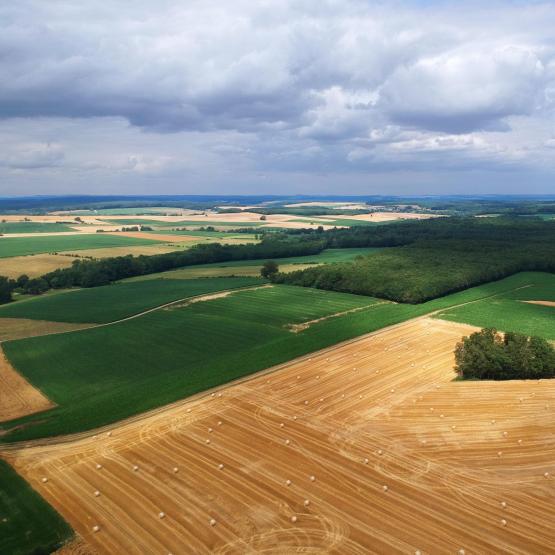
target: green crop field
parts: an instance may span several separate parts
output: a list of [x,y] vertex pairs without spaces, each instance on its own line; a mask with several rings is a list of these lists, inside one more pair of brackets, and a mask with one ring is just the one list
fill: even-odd
[[10,221],[6,222],[0,223],[0,234],[29,233],[43,233],[68,232],[75,231],[73,228],[66,224],[51,222],[28,222],[24,221],[20,222],[18,221],[14,222]]
[[[195,275],[205,277],[210,275],[210,270],[214,270],[214,275],[222,275],[221,269],[229,269],[229,276],[243,268],[253,268],[257,274],[265,260],[240,260],[236,261],[206,264],[190,266],[174,270],[130,278],[125,282],[139,281],[162,278],[165,279],[182,279],[186,277],[192,277]],[[364,256],[384,249],[370,247],[368,248],[357,248],[327,249],[318,254],[303,256],[271,259],[281,266],[292,265],[323,264],[348,261],[360,256]]]
[[118,320],[179,299],[235,288],[263,284],[263,279],[249,277],[247,278],[210,278],[199,280],[163,280],[157,279],[145,281],[120,283],[93,288],[73,290],[53,295],[35,297],[0,306],[0,317],[24,318],[62,322],[81,323],[103,323]]
[[[529,283],[542,274],[520,274],[512,277],[418,305],[408,305],[377,301],[372,298],[312,289],[283,286],[238,292],[227,297],[191,304],[186,307],[154,311],[134,319],[111,325],[63,334],[5,342],[2,347],[14,367],[58,405],[52,410],[3,425],[5,429],[23,423],[27,424],[2,437],[3,441],[22,440],[81,431],[117,421],[125,417],[151,409],[296,357],[395,323],[460,304],[504,294]],[[288,326],[350,309],[361,308],[361,310],[323,320],[297,333],[293,333]],[[56,296],[61,302],[66,293]]]
[[67,523],[5,462],[0,459],[0,554],[5,555],[13,555],[46,554],[54,551],[73,536],[73,532]]
[[73,235],[51,236],[21,237],[10,238],[8,237],[0,237],[0,258],[4,258],[18,256],[45,253],[117,247],[156,244],[163,241],[122,236],[110,234],[80,233]]
[[449,320],[466,323],[482,327],[493,327],[503,331],[511,331],[540,336],[550,340],[555,340],[555,307],[530,304],[522,301],[555,301],[555,274],[534,273],[532,274],[519,274],[529,276],[528,284],[524,284],[522,289],[511,291],[497,297],[455,308],[445,313],[440,313],[438,317]]

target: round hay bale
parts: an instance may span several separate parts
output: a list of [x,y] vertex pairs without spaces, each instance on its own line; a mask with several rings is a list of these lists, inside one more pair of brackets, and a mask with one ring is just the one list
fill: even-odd
[[224,468],[224,464],[220,463],[218,466],[219,471],[220,470],[223,470]]
[[508,525],[507,524],[507,520],[503,519],[501,519],[501,524],[504,526]]
[[501,457],[502,456],[502,452],[500,451],[498,451],[497,454],[498,457]]
[[209,522],[210,526],[212,526],[212,527],[216,525],[216,520],[212,518]]
[[316,378],[318,381],[320,379],[320,375],[317,375]]
[[100,495],[100,493],[97,489],[94,493],[95,498],[96,497],[99,497]]
[[382,455],[383,453],[384,452],[380,449],[377,451],[378,455]]
[[133,471],[135,472],[139,471],[139,466],[135,465],[133,467]]
[[211,442],[211,440],[210,439],[206,439],[205,442],[206,444],[210,444]]
[[549,478],[550,475],[549,472],[545,471],[547,472],[544,472],[544,476],[545,478]]
[[222,393],[218,393],[217,396],[219,398],[223,397],[222,396]]
[[190,413],[191,411],[190,407],[189,409],[188,407],[186,410],[187,413]]
[[290,479],[287,479],[285,483],[287,485],[285,486],[290,486],[292,482],[291,481]]
[[518,439],[518,444],[521,445],[522,443],[522,439]]
[[415,553],[415,555],[422,555],[422,552],[420,550],[416,550]]
[[159,514],[158,515],[160,519],[166,518],[164,517],[166,516],[164,512],[159,512]]
[[463,549],[459,549],[458,554],[459,555],[465,555],[465,550]]
[[110,430],[108,433],[107,431],[107,436],[110,437],[112,436],[112,432]]
[[209,427],[208,429],[208,433],[212,433],[213,432],[213,428]]
[[310,479],[311,482],[314,482],[316,479],[317,478],[313,475],[311,475],[309,479]]
[[217,426],[221,426],[222,425],[222,421],[220,419],[217,423]]
[[215,397],[215,393],[212,393],[211,396],[211,398],[214,398]]
[[368,458],[364,458],[363,460],[364,464],[368,464],[369,463],[369,459]]
[[304,405],[308,405],[308,400],[305,400],[304,403]]
[[508,435],[508,432],[505,431],[501,434],[505,437],[509,436]]
[[295,421],[297,420],[297,416],[295,414],[293,417],[294,422]]
[[297,521],[297,515],[296,517],[295,515],[291,517],[291,521],[292,523],[296,523]]
[[382,488],[384,492],[387,492],[389,488],[388,487],[387,485],[383,485]]
[[285,425],[282,421],[279,426],[281,427],[279,428],[284,428]]
[[305,499],[303,503],[304,506],[307,507],[310,505],[310,500],[306,499]]
[[288,439],[286,439],[285,442],[286,445],[289,445],[290,444],[290,440]]
[[96,464],[96,469],[102,469],[102,465],[100,464]]
[[505,501],[501,501],[500,505],[501,505],[502,508],[506,508],[507,507],[507,503]]
[[44,477],[43,477],[41,481],[43,482],[41,483],[46,483],[48,482],[48,478]]
[[173,469],[173,473],[177,473],[179,472],[179,468],[178,467],[174,467]]
[[496,420],[494,419],[492,419],[491,422],[492,425],[496,423]]
[[94,533],[96,533],[100,531],[100,527],[98,525],[94,525],[92,529]]

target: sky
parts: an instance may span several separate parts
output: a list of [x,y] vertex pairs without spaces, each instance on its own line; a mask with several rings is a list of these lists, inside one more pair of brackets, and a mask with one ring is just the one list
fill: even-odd
[[464,2],[433,1],[289,0],[149,0],[20,0],[0,3],[0,195],[63,194],[458,194],[555,193],[555,2],[512,1]]

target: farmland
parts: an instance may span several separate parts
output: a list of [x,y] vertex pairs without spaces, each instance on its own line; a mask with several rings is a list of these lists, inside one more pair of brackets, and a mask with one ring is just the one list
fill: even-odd
[[72,235],[24,237],[7,238],[9,237],[0,238],[0,258],[5,258],[25,255],[87,249],[126,246],[148,245],[157,243],[157,240],[124,237],[113,234],[88,234],[83,233]]
[[68,232],[73,231],[73,228],[66,224],[51,222],[53,223],[48,222],[42,223],[29,221],[17,222],[0,222],[0,234],[29,233],[45,233]]
[[101,287],[61,292],[57,294],[27,299],[0,307],[0,317],[7,317],[77,323],[104,323],[121,319],[158,306],[188,297],[210,293],[221,290],[263,284],[262,279],[244,278],[231,278],[227,279],[179,280],[166,281],[154,280],[114,284]]
[[519,289],[505,293],[493,299],[488,299],[471,304],[457,307],[445,313],[440,313],[438,317],[453,321],[466,323],[482,327],[492,327],[505,331],[515,331],[530,335],[537,335],[549,340],[555,340],[555,308],[551,306],[545,306],[537,304],[530,304],[524,301],[555,301],[555,275],[536,273],[528,285],[524,285]]
[[0,553],[12,555],[27,555],[31,553],[49,553],[71,538],[73,533],[69,526],[10,466],[0,459]]
[[353,553],[553,553],[555,533],[552,523],[555,448],[553,412],[543,408],[555,395],[555,384],[548,379],[533,385],[524,382],[484,383],[453,381],[453,349],[456,342],[473,328],[437,320],[419,319],[307,356],[272,372],[202,395],[86,437],[6,452],[9,461],[72,525],[81,536],[100,553],[271,552],[276,550]]
[[[380,301],[367,297],[286,286],[240,291],[230,296],[177,308],[153,311],[139,317],[112,325],[64,334],[45,336],[6,342],[3,347],[11,363],[29,382],[38,387],[59,406],[38,418],[30,417],[23,421],[34,425],[14,430],[2,439],[10,441],[78,431],[109,423],[162,405],[342,341],[425,314],[504,293],[529,284],[537,274],[520,274],[507,279],[418,305],[404,305]],[[167,286],[180,295],[191,285],[177,280],[156,280],[130,283],[59,294],[14,304],[1,310],[17,310],[17,317],[43,317],[47,312],[51,317],[106,321],[105,311],[115,318],[146,309],[146,304],[137,305],[130,292],[142,292],[141,299],[159,294],[158,301],[168,301],[168,295],[160,296]],[[315,322],[295,334],[295,326],[335,314],[341,315]],[[88,295],[88,301],[79,300],[74,306],[66,299],[79,299],[79,295]],[[105,301],[99,303],[93,293],[102,290]],[[128,299],[119,306],[111,306],[113,299]],[[214,283],[227,281],[213,278]],[[195,280],[201,284],[211,280]]]

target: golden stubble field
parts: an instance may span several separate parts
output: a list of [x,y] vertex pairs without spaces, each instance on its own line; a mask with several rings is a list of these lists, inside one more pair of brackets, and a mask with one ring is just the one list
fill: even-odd
[[538,382],[453,382],[453,348],[462,335],[473,330],[469,327],[423,317],[295,361],[277,369],[86,436],[7,451],[3,455],[72,525],[98,553],[146,554],[296,552],[434,554],[555,553],[555,412],[555,382],[546,380]]

